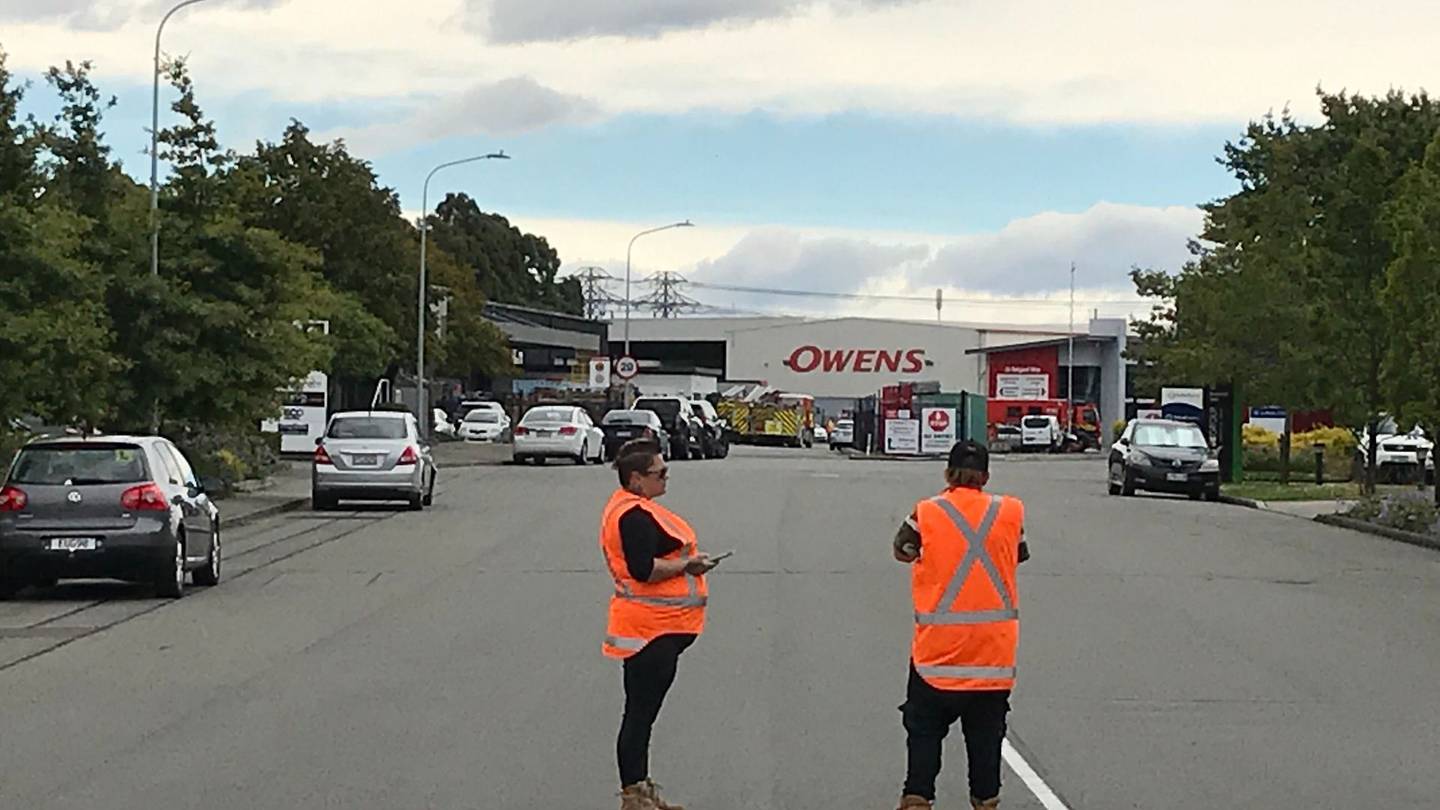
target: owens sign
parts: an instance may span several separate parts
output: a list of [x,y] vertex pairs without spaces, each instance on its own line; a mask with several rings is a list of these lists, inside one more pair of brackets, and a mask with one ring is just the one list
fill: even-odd
[[822,372],[835,373],[875,373],[884,372],[913,374],[922,371],[925,365],[925,349],[878,350],[874,349],[822,349],[813,345],[805,345],[795,349],[784,362],[787,367],[798,373]]

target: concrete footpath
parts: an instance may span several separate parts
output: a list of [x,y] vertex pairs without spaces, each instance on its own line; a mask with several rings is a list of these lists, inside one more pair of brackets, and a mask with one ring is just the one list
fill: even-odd
[[310,498],[310,462],[286,459],[281,461],[274,474],[260,482],[242,482],[239,491],[225,497],[215,499],[221,514],[222,525],[229,527],[240,526],[307,506]]

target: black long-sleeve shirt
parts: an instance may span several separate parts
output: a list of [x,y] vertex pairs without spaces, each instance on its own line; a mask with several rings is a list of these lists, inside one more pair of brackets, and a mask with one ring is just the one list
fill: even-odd
[[668,534],[648,511],[636,505],[621,516],[619,524],[623,551],[630,576],[640,582],[648,581],[653,572],[655,559],[672,553],[682,548],[684,543]]

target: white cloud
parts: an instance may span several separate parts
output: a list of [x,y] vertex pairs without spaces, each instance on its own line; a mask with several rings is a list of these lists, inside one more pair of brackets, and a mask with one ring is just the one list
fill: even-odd
[[[1069,262],[1076,262],[1076,319],[1082,324],[1094,308],[1105,316],[1124,317],[1148,312],[1148,305],[1138,303],[1127,273],[1135,266],[1177,270],[1189,257],[1186,245],[1203,224],[1203,213],[1191,207],[1153,208],[1102,203],[1076,215],[1050,212],[1014,220],[999,231],[963,236],[765,227],[698,228],[664,232],[637,244],[633,277],[638,281],[659,270],[678,270],[692,281],[726,286],[865,294],[914,300],[857,299],[765,295],[740,291],[692,288],[686,292],[703,303],[738,312],[771,312],[814,315],[857,314],[902,318],[934,318],[934,290],[943,289],[946,319],[981,322],[1056,325],[1068,320]],[[516,226],[545,234],[561,255],[567,272],[594,265],[623,278],[625,244],[645,224],[512,217]]]
[[[719,23],[745,23],[793,14],[823,4],[817,0],[588,0],[580,4],[572,0],[466,0],[464,17],[469,28],[487,34],[492,41],[504,43],[570,40],[598,36],[655,37],[670,31],[704,28]],[[904,3],[912,0],[838,0],[829,5],[838,10],[864,9]]]
[[[524,75],[564,96],[593,100],[605,114],[767,110],[800,115],[852,110],[976,117],[1035,125],[1122,122],[1177,124],[1242,121],[1289,103],[1309,115],[1315,85],[1370,93],[1440,84],[1440,63],[1433,59],[1433,31],[1440,26],[1440,5],[1426,0],[1393,0],[1382,14],[1347,0],[1315,0],[1297,15],[1291,2],[1215,0],[1199,16],[1191,6],[1169,3],[1116,3],[1112,0],[876,3],[743,0],[747,9],[783,7],[784,13],[741,25],[700,25],[646,38],[602,37],[508,44],[489,43],[464,26],[465,0],[443,0],[400,6],[386,0],[308,0],[258,8],[218,0],[183,10],[166,30],[166,50],[191,54],[192,70],[207,93],[267,93],[286,103],[457,97],[472,86]],[[12,15],[3,35],[15,69],[35,71],[68,58],[93,58],[105,74],[148,83],[149,46],[157,19],[128,16],[115,31],[82,31],[66,16],[35,17],[42,0],[4,0]],[[93,5],[95,15],[150,6],[117,0]],[[587,18],[580,31],[623,27],[624,20]],[[585,14],[589,4],[565,3],[571,14]],[[1219,29],[1219,21],[1239,19],[1243,24]],[[606,3],[614,13],[628,4]]]
[[362,152],[385,151],[399,146],[457,136],[474,135],[504,136],[518,134],[555,124],[587,122],[594,119],[598,113],[598,107],[590,100],[561,93],[539,84],[532,78],[524,76],[473,86],[453,97],[416,105],[407,119],[324,134],[324,138],[341,137]]

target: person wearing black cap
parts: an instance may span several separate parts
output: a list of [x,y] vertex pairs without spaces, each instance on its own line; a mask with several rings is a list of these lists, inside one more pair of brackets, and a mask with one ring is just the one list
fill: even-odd
[[981,810],[997,808],[999,801],[1002,747],[1014,678],[1019,629],[1016,567],[1030,556],[1024,538],[1024,506],[1017,498],[984,494],[989,478],[987,448],[969,439],[952,446],[945,473],[946,491],[919,503],[894,537],[893,552],[897,561],[911,565],[915,623],[906,701],[900,708],[907,733],[908,768],[899,810],[920,810],[933,807],[944,739],[957,719],[961,724],[968,758],[971,807]]

